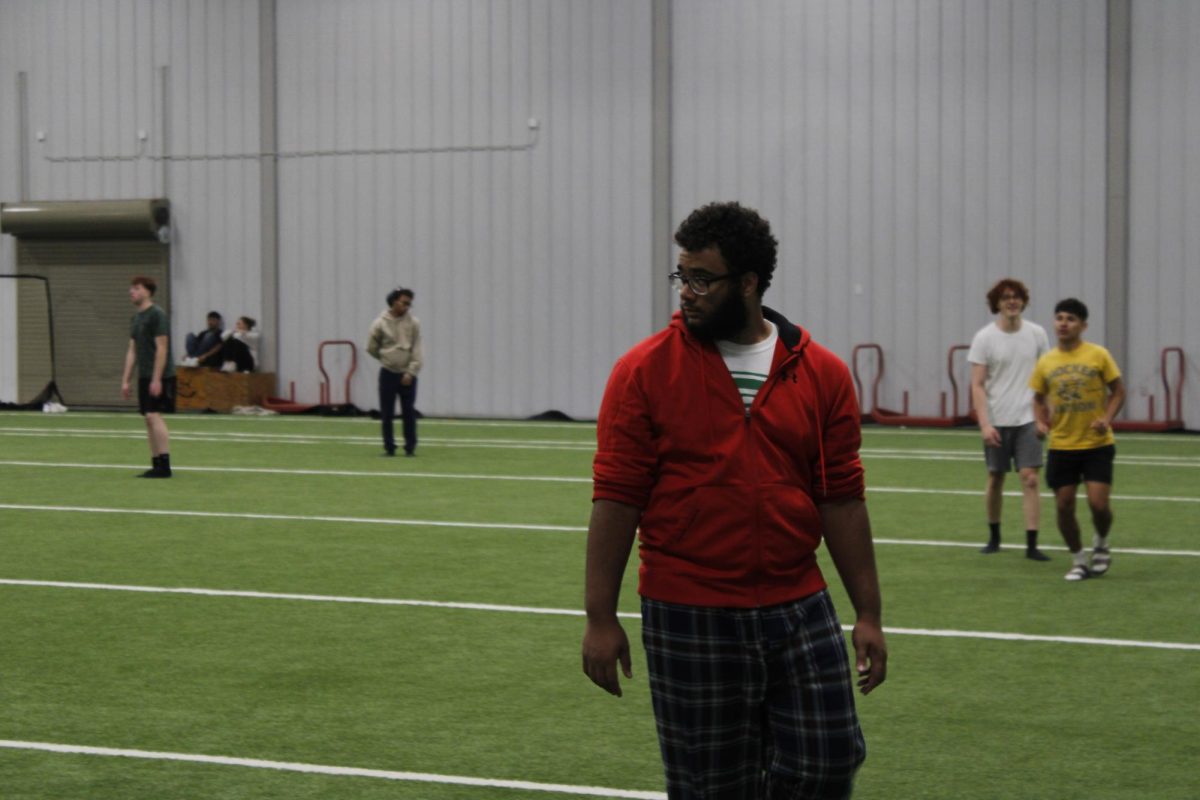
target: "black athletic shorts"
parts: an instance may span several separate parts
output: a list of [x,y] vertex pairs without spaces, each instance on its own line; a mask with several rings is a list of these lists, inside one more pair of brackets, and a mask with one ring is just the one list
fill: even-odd
[[153,397],[150,393],[150,379],[138,379],[138,394],[139,410],[141,414],[154,413],[174,413],[176,404],[176,377],[173,376],[162,380],[162,391],[158,397]]
[[1082,481],[1100,483],[1111,485],[1113,481],[1113,464],[1116,450],[1114,444],[1103,447],[1079,450],[1049,450],[1045,473],[1048,486],[1056,490],[1064,486],[1077,485]]

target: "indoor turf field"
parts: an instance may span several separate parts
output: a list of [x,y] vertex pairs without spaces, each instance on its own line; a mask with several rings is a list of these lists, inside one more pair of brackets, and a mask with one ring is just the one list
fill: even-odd
[[[423,420],[418,458],[380,458],[378,423],[366,418],[171,416],[173,479],[160,482],[133,477],[149,465],[144,427],[136,414],[0,413],[0,798],[110,800],[309,798],[448,798],[662,797],[662,784],[636,616],[635,568],[628,570],[621,606],[634,648],[634,677],[618,701],[590,684],[580,670],[581,598],[594,426],[588,424]],[[1071,585],[1050,498],[1043,497],[1042,543],[1051,563],[1025,560],[1018,483],[1011,476],[1005,506],[1005,552],[982,557],[984,472],[977,431],[866,428],[864,452],[890,651],[888,682],[859,705],[870,752],[854,796],[865,799],[952,798],[1197,798],[1200,789],[1200,435],[1119,434],[1114,491],[1113,568],[1105,577]],[[844,624],[851,610],[825,561]],[[1081,497],[1085,542],[1092,536]]]

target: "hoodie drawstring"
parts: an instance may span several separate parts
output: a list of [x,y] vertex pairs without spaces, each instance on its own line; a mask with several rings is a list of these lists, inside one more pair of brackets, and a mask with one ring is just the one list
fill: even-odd
[[821,406],[821,394],[814,369],[809,360],[802,357],[801,360],[815,389],[814,394],[816,398],[817,407],[815,413],[810,405],[809,411],[817,416],[813,426],[817,436],[819,460],[818,467],[820,491],[822,498],[826,497],[828,493],[825,462],[823,445],[822,424],[825,414]]

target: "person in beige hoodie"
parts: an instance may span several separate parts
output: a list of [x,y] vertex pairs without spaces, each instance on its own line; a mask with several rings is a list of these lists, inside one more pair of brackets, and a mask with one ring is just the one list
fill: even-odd
[[417,443],[415,402],[417,387],[417,375],[423,362],[419,320],[410,311],[414,296],[412,289],[398,288],[387,294],[388,308],[373,322],[369,330],[366,351],[381,364],[378,380],[383,442],[386,456],[394,456],[396,449],[393,426],[396,398],[400,399],[405,456],[414,456]]

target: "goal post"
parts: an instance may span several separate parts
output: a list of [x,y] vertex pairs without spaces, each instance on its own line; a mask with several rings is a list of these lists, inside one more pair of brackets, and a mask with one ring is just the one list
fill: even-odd
[[17,364],[17,396],[14,405],[24,408],[38,408],[54,398],[60,403],[64,402],[58,386],[57,361],[55,346],[53,308],[49,277],[22,273],[10,274],[0,274],[0,279],[14,282],[18,318],[14,327]]

